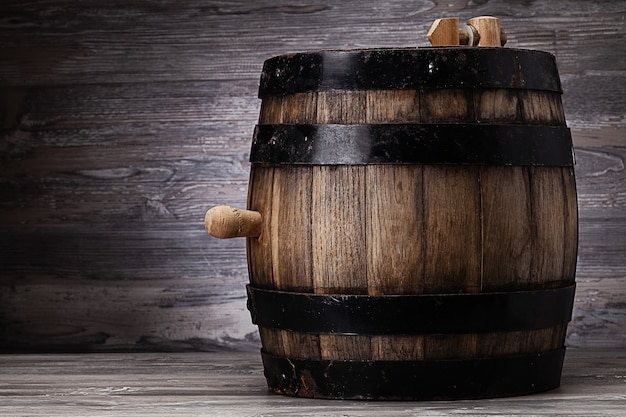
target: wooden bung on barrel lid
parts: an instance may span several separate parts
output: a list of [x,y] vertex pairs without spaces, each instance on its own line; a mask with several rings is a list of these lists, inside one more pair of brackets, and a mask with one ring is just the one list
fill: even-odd
[[459,18],[443,18],[435,20],[428,32],[427,36],[432,46],[455,46],[464,45],[486,47],[497,47],[504,46],[507,40],[506,33],[500,28],[500,19],[492,16],[481,16],[466,20],[466,24],[463,28],[459,29]]

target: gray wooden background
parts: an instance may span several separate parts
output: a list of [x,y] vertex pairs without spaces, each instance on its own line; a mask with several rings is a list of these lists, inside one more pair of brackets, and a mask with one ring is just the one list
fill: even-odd
[[0,351],[54,350],[171,350],[258,349],[260,342],[245,307],[246,262],[244,240],[221,241],[204,234],[204,211],[215,204],[246,205],[249,148],[261,101],[255,98],[263,60],[278,54],[316,49],[427,46],[426,31],[437,17],[494,15],[501,18],[511,46],[555,53],[564,88],[564,106],[575,144],[580,217],[580,242],[575,309],[567,340],[568,346],[626,348],[626,70],[626,3],[622,1],[464,1],[460,0],[430,1],[319,0],[301,1],[47,1],[2,0],[0,12]]

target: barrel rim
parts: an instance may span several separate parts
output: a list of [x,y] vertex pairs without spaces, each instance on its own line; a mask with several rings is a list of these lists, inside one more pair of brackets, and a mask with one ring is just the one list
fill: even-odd
[[402,47],[383,47],[361,48],[339,48],[319,49],[303,50],[275,55],[267,59],[266,61],[282,57],[291,57],[295,55],[316,54],[331,52],[359,52],[382,51],[411,51],[434,50],[451,50],[455,49],[474,50],[512,51],[526,52],[549,55],[549,56],[554,57],[553,53],[545,51],[523,48],[484,46],[476,46],[460,45],[454,46],[424,46]]
[[464,88],[497,88],[542,90],[563,93],[554,55],[548,52],[514,48],[454,47],[380,48],[362,49],[324,50],[277,55],[265,61],[259,84],[259,98],[310,91],[396,89]]

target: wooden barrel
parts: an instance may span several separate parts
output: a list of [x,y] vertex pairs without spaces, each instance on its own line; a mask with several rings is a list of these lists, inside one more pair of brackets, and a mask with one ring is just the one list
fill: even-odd
[[449,47],[312,52],[275,57],[265,62],[260,85],[261,111],[252,146],[248,209],[260,212],[264,223],[259,237],[247,239],[249,271],[249,307],[261,333],[264,370],[271,391],[303,397],[373,399],[450,399],[499,397],[547,390],[559,386],[567,324],[571,318],[577,249],[577,207],[570,131],[565,126],[559,77],[552,54],[518,49]]

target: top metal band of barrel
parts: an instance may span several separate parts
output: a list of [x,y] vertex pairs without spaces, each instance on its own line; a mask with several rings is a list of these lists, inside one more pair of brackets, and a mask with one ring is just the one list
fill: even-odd
[[379,49],[311,52],[278,56],[265,61],[259,87],[259,98],[310,91],[345,90],[459,88],[488,88],[529,89],[562,92],[561,85],[554,56],[546,52],[507,48],[443,47],[445,48]]
[[327,165],[407,164],[446,164],[536,166],[573,166],[571,135],[568,128],[556,126],[450,124],[358,124],[352,125],[317,124],[313,125],[260,125],[256,127],[250,157],[251,163]]

